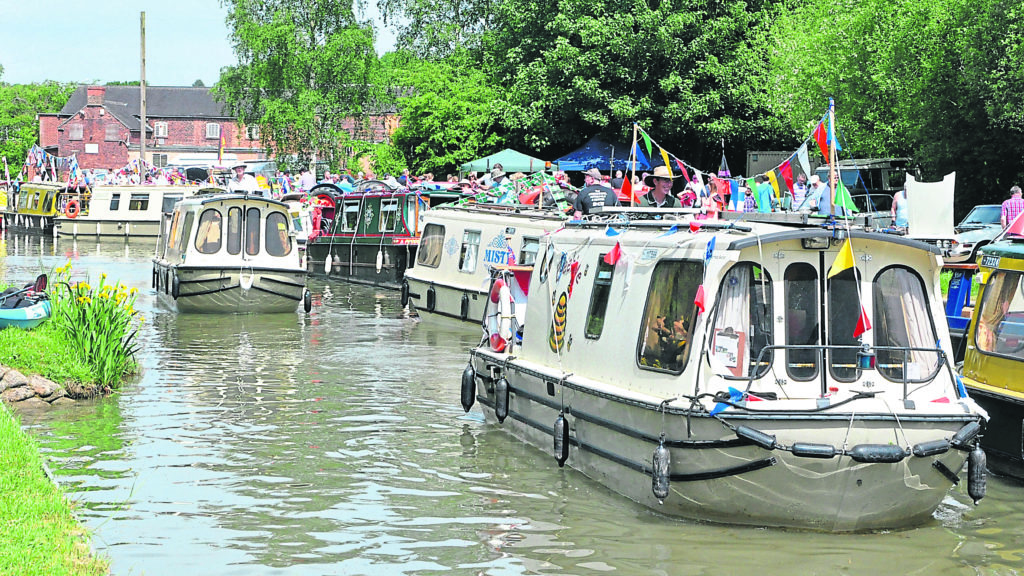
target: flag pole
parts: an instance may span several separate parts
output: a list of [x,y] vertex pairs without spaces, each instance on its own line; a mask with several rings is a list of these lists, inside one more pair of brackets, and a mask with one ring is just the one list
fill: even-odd
[[633,180],[635,177],[636,161],[636,154],[638,125],[634,121],[632,143],[629,157],[632,159],[631,165],[630,184],[630,206],[635,206],[636,193],[632,190]]

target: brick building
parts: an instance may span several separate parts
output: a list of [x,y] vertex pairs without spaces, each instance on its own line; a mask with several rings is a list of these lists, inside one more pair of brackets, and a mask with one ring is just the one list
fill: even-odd
[[[267,158],[256,127],[245,128],[226,112],[224,105],[215,101],[206,87],[170,87],[146,86],[146,160],[157,167],[169,165],[208,166],[217,164],[222,136],[224,144],[222,164],[238,161],[253,161]],[[76,155],[82,169],[118,169],[139,158],[142,132],[140,86],[82,86],[74,92],[59,113],[39,114],[40,144],[48,153],[63,157]]]

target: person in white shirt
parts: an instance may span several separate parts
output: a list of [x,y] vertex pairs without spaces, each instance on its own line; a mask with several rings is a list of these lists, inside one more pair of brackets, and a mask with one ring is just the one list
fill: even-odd
[[249,194],[261,194],[256,178],[251,174],[245,173],[245,164],[238,164],[232,167],[236,175],[228,181],[228,191]]

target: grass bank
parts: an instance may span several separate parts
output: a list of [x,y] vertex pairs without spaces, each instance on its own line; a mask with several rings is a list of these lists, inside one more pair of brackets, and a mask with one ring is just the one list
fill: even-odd
[[0,546],[0,574],[55,576],[72,575],[79,576],[106,575],[110,567],[107,561],[92,556],[87,535],[72,515],[70,503],[57,486],[51,482],[43,472],[42,464],[35,441],[21,430],[19,423],[6,407],[0,406],[0,520],[2,539]]

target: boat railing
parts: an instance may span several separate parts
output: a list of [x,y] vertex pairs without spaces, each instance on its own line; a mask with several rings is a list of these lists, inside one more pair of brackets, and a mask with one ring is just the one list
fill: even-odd
[[[794,368],[805,368],[825,366],[826,353],[833,357],[833,361],[829,366],[834,369],[855,370],[856,377],[847,379],[833,378],[837,381],[848,382],[856,381],[860,373],[866,370],[899,370],[900,378],[895,381],[902,385],[902,400],[908,400],[911,385],[918,384],[924,385],[932,381],[945,366],[952,381],[956,381],[952,366],[946,353],[938,347],[884,346],[871,346],[866,344],[861,346],[849,345],[771,345],[763,347],[752,364],[756,368],[744,376],[720,375],[727,380],[745,381],[748,392],[754,381],[764,377],[769,371],[774,361],[776,351],[815,351],[814,362],[801,362],[787,365],[787,375]],[[927,373],[915,378],[908,377],[908,367],[913,353],[934,354],[936,359],[934,364]],[[821,397],[827,396],[829,390],[829,370],[816,370],[817,375],[809,379],[819,378],[821,382]],[[855,363],[838,363],[834,361],[836,356],[851,356],[855,358]],[[883,364],[878,364],[879,354],[889,360]],[[895,360],[902,355],[902,363]],[[883,375],[887,380],[894,381],[889,376]]]
[[73,201],[77,202],[79,210],[73,217],[88,216],[92,197],[91,189],[85,187],[84,191],[65,191],[58,194],[56,207],[58,214],[68,214],[68,205]]

